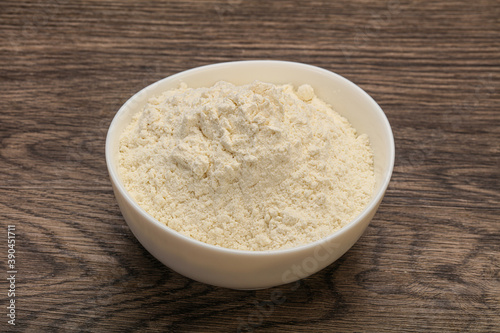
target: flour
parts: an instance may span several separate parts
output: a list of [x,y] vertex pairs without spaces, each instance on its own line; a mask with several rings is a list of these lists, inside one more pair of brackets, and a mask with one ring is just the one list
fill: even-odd
[[353,127],[328,105],[316,97],[311,86],[303,85],[296,90],[290,85],[275,85],[257,81],[241,87],[222,81],[209,88],[192,89],[183,84],[177,89],[169,91],[149,100],[143,111],[137,114],[121,137],[119,171],[125,187],[140,206],[156,219],[182,234],[212,245],[241,250],[273,250],[294,247],[318,240],[331,234],[349,222],[362,211],[371,198],[374,186],[373,159],[367,135],[358,135]]

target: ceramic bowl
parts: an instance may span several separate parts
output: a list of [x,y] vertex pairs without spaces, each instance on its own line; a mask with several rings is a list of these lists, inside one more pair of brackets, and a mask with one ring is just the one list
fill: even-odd
[[[392,174],[395,154],[394,141],[390,125],[382,109],[368,94],[355,84],[333,72],[310,65],[290,62],[265,60],[220,63],[191,69],[168,77],[150,85],[133,96],[119,109],[110,126],[106,141],[106,161],[113,189],[121,211],[130,229],[142,245],[157,259],[173,270],[192,279],[216,286],[238,289],[260,289],[292,282],[315,273],[331,264],[352,247],[362,234],[376,212],[388,186]],[[310,84],[319,98],[332,105],[333,109],[348,119],[357,131],[368,135],[373,149],[376,184],[371,201],[358,216],[344,227],[325,238],[312,243],[289,249],[257,252],[236,250],[217,247],[184,236],[156,220],[137,204],[125,188],[117,171],[119,146],[119,138],[134,114],[142,109],[149,98],[167,90],[175,88],[183,81],[190,87],[209,87],[221,79],[237,85],[246,84],[256,80],[278,84],[290,83],[297,87],[303,84]]]

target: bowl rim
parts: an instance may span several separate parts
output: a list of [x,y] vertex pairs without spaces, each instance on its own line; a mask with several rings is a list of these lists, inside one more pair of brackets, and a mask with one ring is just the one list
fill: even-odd
[[[144,218],[149,222],[158,226],[165,232],[211,251],[218,251],[226,254],[256,256],[282,255],[309,250],[340,237],[358,224],[370,214],[382,200],[391,179],[394,167],[395,157],[395,144],[392,130],[386,115],[376,101],[366,92],[356,84],[335,72],[316,66],[298,62],[275,60],[241,60],[209,64],[185,70],[156,81],[143,88],[128,99],[119,109],[114,116],[108,129],[105,142],[105,152],[106,164],[111,181],[129,204]],[[374,111],[378,113],[384,125],[384,130],[387,134],[389,139],[389,168],[384,173],[379,189],[372,197],[361,213],[342,227],[329,235],[313,242],[289,248],[272,250],[255,251],[226,248],[206,243],[184,235],[156,219],[137,204],[125,188],[116,170],[118,166],[113,160],[111,147],[112,135],[120,135],[113,130],[122,114],[128,109],[128,105],[134,102],[136,98],[155,86],[167,80],[174,80],[191,73],[220,67],[244,65],[258,65],[260,64],[282,64],[300,67],[304,69],[321,72],[341,80],[366,97],[374,107]]]

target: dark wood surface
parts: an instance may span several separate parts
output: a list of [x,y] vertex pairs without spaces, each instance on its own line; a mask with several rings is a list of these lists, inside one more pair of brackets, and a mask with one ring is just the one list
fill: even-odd
[[[238,1],[77,1],[0,1],[0,247],[4,254],[0,255],[0,331],[53,332],[238,331],[277,332],[499,332],[500,328],[500,3],[496,1]],[[256,291],[235,291],[198,283],[173,272],[153,258],[134,238],[121,216],[108,179],[104,155],[105,132],[116,111],[131,95],[150,83],[183,70],[210,63],[247,59],[279,59],[313,64],[338,73],[360,85],[381,105],[393,126],[397,156],[393,178],[381,207],[360,241],[334,264],[297,284]],[[7,325],[7,225],[16,225],[16,326]],[[281,293],[280,303],[271,303],[273,292]]]

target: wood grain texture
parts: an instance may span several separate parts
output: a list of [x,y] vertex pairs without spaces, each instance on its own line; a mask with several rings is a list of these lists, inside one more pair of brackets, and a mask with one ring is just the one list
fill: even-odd
[[[0,247],[4,252],[1,261],[0,331],[47,332],[146,332],[183,331],[328,332],[500,332],[500,3],[494,0],[460,1],[252,1],[248,0],[204,1],[46,1],[0,1]],[[377,215],[358,243],[337,262],[299,283],[258,291],[234,291],[198,283],[169,270],[146,252],[127,228],[114,199],[105,166],[104,141],[108,125],[118,108],[134,93],[154,81],[183,70],[210,63],[246,59],[278,59],[309,63],[337,72],[361,86],[383,107],[394,130],[397,157],[393,178]],[[18,274],[16,300],[16,327],[7,325],[6,240],[8,223],[17,225]]]

